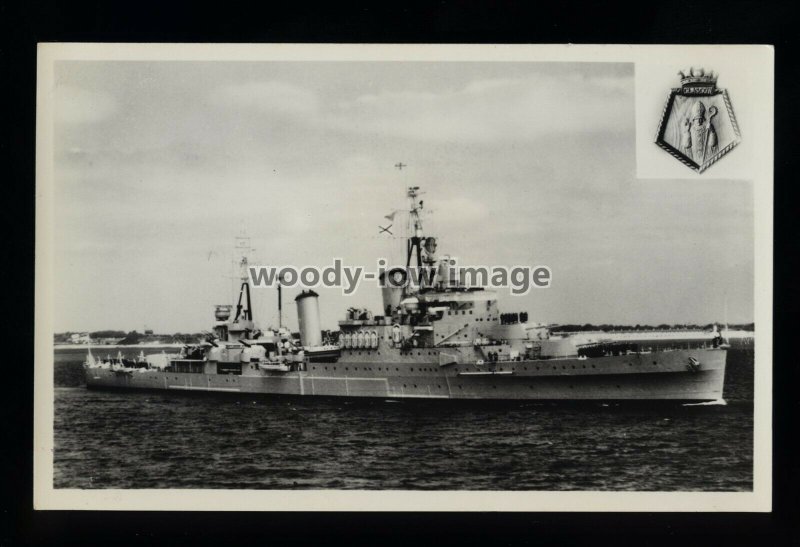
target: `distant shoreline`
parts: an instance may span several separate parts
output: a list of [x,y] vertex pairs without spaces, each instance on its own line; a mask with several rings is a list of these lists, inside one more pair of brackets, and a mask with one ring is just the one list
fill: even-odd
[[181,348],[188,344],[178,343],[156,343],[154,344],[123,344],[125,345],[114,344],[54,344],[54,349],[78,349],[82,348],[87,349],[95,349],[99,350],[104,349],[122,349],[139,348],[143,349],[148,348]]
[[[675,329],[657,330],[648,330],[574,331],[557,332],[552,334],[559,335],[583,336],[604,334],[614,338],[626,338],[633,334],[652,335],[687,334],[710,334],[704,331],[689,329]],[[153,343],[131,344],[75,344],[55,343],[53,349],[75,349],[88,348],[100,350],[105,349],[167,348],[171,349],[180,348],[194,343]],[[724,337],[735,339],[755,339],[755,331],[737,330],[722,331]]]

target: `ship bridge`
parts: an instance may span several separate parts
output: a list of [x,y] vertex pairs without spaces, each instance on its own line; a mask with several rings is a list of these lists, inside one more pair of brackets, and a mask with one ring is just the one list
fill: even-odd
[[[507,344],[523,350],[529,335],[526,325],[527,313],[500,314],[496,292],[480,287],[468,287],[463,284],[456,266],[457,260],[450,255],[438,253],[439,244],[436,238],[425,233],[422,220],[423,203],[419,187],[408,187],[408,200],[406,238],[406,268],[413,267],[425,274],[412,282],[407,271],[397,268],[381,273],[382,309],[381,315],[374,315],[368,310],[350,308],[344,320],[339,322],[341,331],[340,344],[345,350],[376,349],[387,343],[394,348],[430,348],[454,346],[483,346]],[[394,218],[394,212],[386,218]]]

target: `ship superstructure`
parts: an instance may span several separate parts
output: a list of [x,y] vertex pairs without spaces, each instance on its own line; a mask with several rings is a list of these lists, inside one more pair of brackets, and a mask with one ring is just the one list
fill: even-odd
[[[214,328],[202,343],[186,346],[178,356],[156,355],[130,362],[89,358],[85,366],[87,387],[163,389],[298,395],[398,398],[562,400],[662,400],[705,401],[722,399],[727,347],[717,330],[692,339],[653,341],[552,334],[546,325],[529,323],[527,312],[500,312],[495,291],[465,286],[452,266],[452,256],[438,253],[437,238],[424,234],[419,187],[409,187],[406,194],[409,201],[405,267],[417,267],[421,273],[416,284],[400,278],[389,284],[382,278],[382,308],[378,314],[366,309],[350,308],[339,324],[338,342],[322,341],[318,293],[305,289],[295,297],[299,326],[299,339],[285,328],[259,330],[254,321],[247,275],[242,274],[237,305],[216,305]],[[402,277],[402,272],[389,270],[385,275]]]

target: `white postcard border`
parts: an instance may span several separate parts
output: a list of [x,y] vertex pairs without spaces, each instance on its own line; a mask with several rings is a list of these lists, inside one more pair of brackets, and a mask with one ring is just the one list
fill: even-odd
[[[284,511],[307,510],[332,511],[356,510],[389,511],[770,511],[772,490],[772,254],[774,49],[769,46],[533,45],[477,45],[187,44],[39,44],[37,93],[36,254],[34,441],[34,509],[160,510],[261,510]],[[733,59],[753,77],[749,97],[734,89],[737,112],[749,101],[761,105],[742,141],[752,139],[752,171],[755,223],[755,317],[759,337],[755,349],[754,422],[754,471],[752,492],[720,493],[688,492],[577,492],[414,491],[268,490],[85,490],[53,488],[53,428],[54,406],[52,302],[53,292],[53,241],[52,222],[54,207],[53,164],[53,64],[59,60],[85,60],[342,61],[631,62],[637,70],[654,63],[666,66],[698,66],[722,58]],[[685,177],[703,180],[678,163],[687,173]]]

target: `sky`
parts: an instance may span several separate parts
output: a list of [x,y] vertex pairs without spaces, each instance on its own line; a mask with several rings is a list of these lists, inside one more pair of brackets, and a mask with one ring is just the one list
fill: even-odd
[[[500,306],[508,311],[529,311],[530,320],[551,323],[706,323],[725,319],[732,323],[753,321],[753,199],[751,182],[728,180],[636,180],[633,65],[600,63],[266,62],[56,62],[55,111],[55,332],[105,329],[198,332],[213,324],[213,305],[232,301],[234,237],[245,229],[255,250],[250,263],[264,265],[327,266],[334,258],[373,269],[378,256],[400,262],[402,241],[378,232],[386,214],[405,205],[405,187],[413,185],[424,189],[426,233],[438,237],[439,252],[458,257],[460,264],[550,266],[553,285],[519,297],[500,290]],[[349,306],[381,310],[380,290],[367,282],[351,297],[336,289],[319,289],[323,328],[333,328]],[[275,290],[254,289],[255,315],[262,327],[278,325]],[[285,290],[284,323],[297,328],[293,299],[299,289]]]

